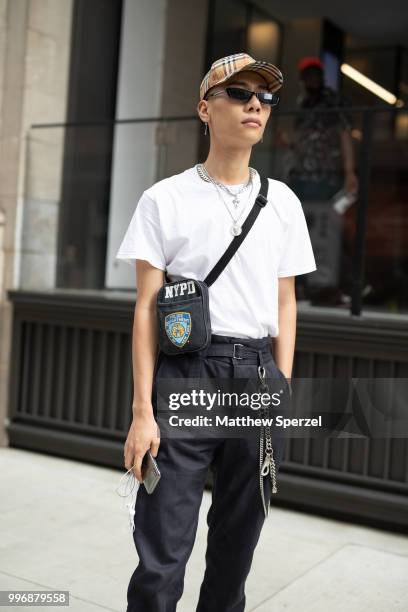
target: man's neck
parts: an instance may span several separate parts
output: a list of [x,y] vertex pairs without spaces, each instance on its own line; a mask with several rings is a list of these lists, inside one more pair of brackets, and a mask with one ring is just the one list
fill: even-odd
[[249,177],[249,161],[251,153],[251,148],[243,150],[229,150],[224,149],[218,152],[211,148],[206,160],[203,162],[206,169],[212,178],[223,184],[231,185],[244,183],[248,181]]

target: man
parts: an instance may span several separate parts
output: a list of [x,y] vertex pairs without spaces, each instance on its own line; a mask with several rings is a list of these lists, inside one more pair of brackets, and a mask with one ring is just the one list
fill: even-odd
[[[162,477],[151,495],[141,486],[136,499],[134,541],[140,559],[128,586],[128,612],[173,612],[182,594],[185,568],[194,543],[200,506],[209,466],[214,470],[212,504],[207,517],[208,535],[205,572],[196,612],[242,612],[245,607],[245,583],[265,517],[260,491],[259,455],[257,438],[159,439],[152,389],[156,380],[164,378],[257,378],[259,365],[264,366],[267,378],[279,378],[284,386],[291,376],[296,330],[296,304],[294,292],[294,275],[314,271],[316,267],[305,220],[299,199],[284,183],[269,178],[268,199],[249,233],[218,279],[210,287],[211,345],[197,354],[168,355],[160,352],[157,358],[156,295],[163,283],[165,269],[171,281],[186,278],[204,279],[227,248],[251,209],[260,187],[260,175],[249,166],[252,147],[261,140],[283,79],[278,68],[266,62],[258,62],[244,52],[216,60],[202,80],[197,112],[211,140],[207,161],[156,183],[142,194],[117,255],[129,263],[136,261],[137,293],[133,333],[133,358],[134,386],[133,419],[125,445],[125,465],[141,483],[141,461],[149,447],[157,460]],[[283,455],[283,440],[273,439],[275,466],[277,471]],[[273,491],[271,479],[265,478],[267,505]]]
[[330,110],[349,105],[345,97],[324,84],[323,64],[318,57],[305,57],[298,64],[300,82],[302,90],[297,102],[300,111],[295,120],[292,149],[294,162],[289,174],[289,185],[302,202],[318,264],[318,271],[306,279],[298,279],[297,286],[299,294],[306,290],[306,296],[311,298],[313,304],[340,305],[345,298],[339,289],[341,268],[340,264],[342,229],[342,219],[333,208],[332,198],[343,190],[347,194],[356,194],[358,189],[358,181],[355,173],[353,147],[351,132],[351,120],[348,114],[341,110]]
[[351,120],[347,113],[342,111],[330,111],[331,108],[346,106],[347,100],[324,83],[323,65],[319,57],[305,57],[298,63],[299,75],[302,91],[297,101],[298,108],[302,111],[295,119],[295,135],[293,146],[295,162],[290,174],[290,182],[299,197],[328,199],[342,187],[348,192],[356,192],[358,185],[354,167],[354,159],[351,135]]

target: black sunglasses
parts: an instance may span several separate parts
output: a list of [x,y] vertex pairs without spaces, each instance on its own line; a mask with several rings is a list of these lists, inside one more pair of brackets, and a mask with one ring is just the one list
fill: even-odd
[[233,99],[241,101],[247,103],[251,98],[254,94],[262,104],[266,104],[272,107],[278,106],[279,101],[279,96],[277,93],[267,92],[258,92],[247,90],[242,88],[234,87],[225,87],[227,88],[217,92],[207,94],[204,99],[207,99],[207,97],[214,96],[218,95],[224,91],[226,91],[228,96]]

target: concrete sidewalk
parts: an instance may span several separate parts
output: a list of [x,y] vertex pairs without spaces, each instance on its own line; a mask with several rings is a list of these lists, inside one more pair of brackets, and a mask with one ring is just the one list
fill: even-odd
[[[96,612],[102,610],[124,612],[126,608],[126,589],[137,560],[124,501],[114,491],[124,471],[113,470],[17,449],[1,448],[0,453],[1,476],[0,481],[0,590],[68,590],[70,594],[70,608],[43,607],[47,610],[68,609],[73,612]],[[271,507],[261,536],[247,583],[247,612],[360,612],[368,610],[372,612],[408,611],[408,537]],[[211,494],[205,490],[195,545],[186,570],[184,595],[178,606],[178,612],[194,612],[203,573],[207,530],[206,520]]]

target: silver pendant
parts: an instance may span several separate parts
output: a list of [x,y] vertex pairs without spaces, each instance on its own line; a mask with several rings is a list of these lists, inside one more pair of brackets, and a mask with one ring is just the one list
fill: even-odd
[[234,224],[231,228],[231,233],[235,236],[240,235],[242,231],[242,227],[240,225],[236,224]]
[[237,207],[239,203],[239,199],[235,197],[234,198],[232,201],[232,203],[233,203],[235,207]]

